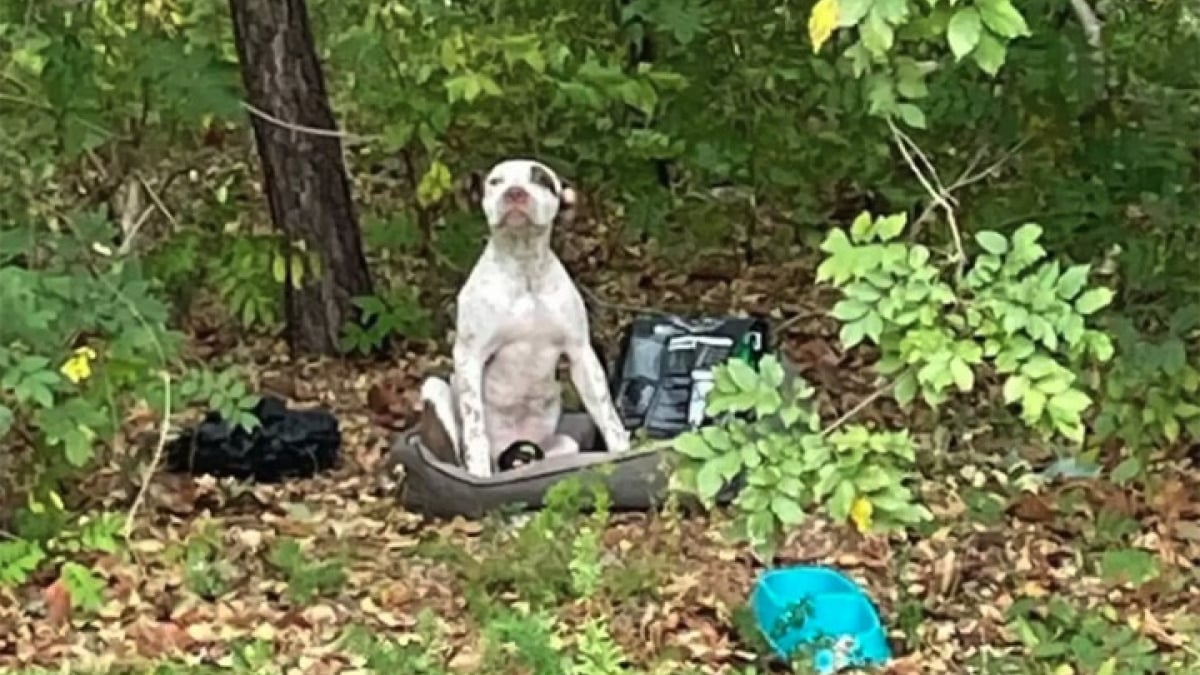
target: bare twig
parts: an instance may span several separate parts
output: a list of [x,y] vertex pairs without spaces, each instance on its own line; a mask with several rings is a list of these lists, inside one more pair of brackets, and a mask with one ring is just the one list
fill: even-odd
[[348,143],[371,143],[379,141],[382,137],[376,136],[365,136],[341,131],[334,129],[324,129],[292,123],[281,119],[266,112],[247,102],[243,101],[241,105],[254,116],[282,128],[297,132],[320,137],[338,138]]
[[171,401],[171,380],[169,374],[161,370],[159,374],[163,382],[164,392],[162,421],[160,428],[158,441],[151,460],[144,473],[141,485],[127,515],[124,527],[124,536],[127,540],[132,532],[135,519],[138,511],[144,502],[155,470],[161,461],[170,429]]
[[[994,162],[978,172],[974,170],[982,160],[984,153],[984,148],[980,149],[957,179],[949,186],[945,190],[947,194],[952,194],[960,190],[992,176],[1030,141],[1030,137],[1025,137],[1005,152]],[[914,228],[925,222],[940,205],[937,201],[931,201],[914,222]]]
[[954,207],[950,202],[950,198],[944,189],[940,190],[934,188],[928,179],[917,165],[907,146],[909,144],[916,148],[915,144],[896,125],[890,118],[886,121],[895,136],[897,146],[913,173],[937,205],[941,207],[946,215],[953,239],[955,248],[955,261],[961,270],[967,259],[965,253],[960,230],[954,212]]
[[165,204],[157,192],[153,189],[145,178],[140,173],[136,175],[138,181],[159,210],[175,229],[178,230],[180,226],[179,222]]
[[895,382],[889,382],[874,391],[833,422],[824,428],[821,432],[821,436],[827,436],[839,428],[893,388]]
[[177,231],[180,227],[178,221],[167,207],[158,194],[141,174],[135,174],[136,180],[134,187],[140,186],[150,198],[154,206],[146,209],[132,226],[128,228],[118,251],[119,255],[125,255],[130,251],[136,234],[147,221],[149,216],[155,209],[159,210],[170,223],[173,229]]
[[913,139],[905,132],[889,120],[893,134],[897,137],[899,143],[902,145],[906,144],[913,154],[920,160],[924,167],[928,172],[930,181],[946,199],[953,204],[957,205],[956,200],[953,199],[942,182],[935,166],[925,153]]
[[807,311],[799,311],[781,322],[774,327],[773,331],[777,339],[781,339],[785,332],[795,324],[803,320],[820,316],[821,312]]
[[1088,44],[1095,50],[1100,51],[1102,44],[1102,32],[1103,26],[1097,15],[1087,0],[1070,0],[1070,4],[1080,23]]

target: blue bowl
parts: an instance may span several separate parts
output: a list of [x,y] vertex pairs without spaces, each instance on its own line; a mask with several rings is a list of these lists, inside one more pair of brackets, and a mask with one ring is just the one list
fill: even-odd
[[[875,608],[863,591],[848,577],[830,568],[815,566],[799,566],[767,571],[760,576],[751,598],[751,607],[759,630],[773,650],[783,659],[789,659],[797,647],[822,639],[829,639],[825,646],[814,646],[813,665],[822,674],[832,673],[844,666],[861,666],[882,664],[892,658],[885,633]],[[836,642],[847,648],[842,660],[831,646]]]

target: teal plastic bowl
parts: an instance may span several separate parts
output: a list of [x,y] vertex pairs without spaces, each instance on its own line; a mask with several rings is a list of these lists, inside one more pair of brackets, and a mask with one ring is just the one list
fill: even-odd
[[892,658],[884,629],[875,608],[862,589],[849,578],[833,569],[817,566],[798,566],[767,571],[760,576],[752,593],[751,606],[759,630],[773,650],[784,660],[789,659],[799,646],[808,646],[813,649],[813,665],[820,674],[834,673],[842,667],[880,665]]

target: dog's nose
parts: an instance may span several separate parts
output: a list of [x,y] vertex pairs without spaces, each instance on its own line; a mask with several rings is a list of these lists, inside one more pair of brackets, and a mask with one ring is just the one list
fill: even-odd
[[516,203],[525,203],[529,200],[530,194],[523,188],[518,186],[514,186],[507,189],[504,193],[504,199],[509,202]]

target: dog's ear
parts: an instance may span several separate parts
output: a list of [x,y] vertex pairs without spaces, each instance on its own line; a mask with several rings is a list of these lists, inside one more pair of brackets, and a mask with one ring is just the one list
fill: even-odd
[[559,209],[554,222],[555,226],[566,225],[572,224],[578,211],[579,201],[579,195],[576,189],[565,181],[561,181],[562,187],[559,197],[560,203]]
[[460,207],[470,211],[480,208],[484,192],[484,178],[482,172],[472,171],[458,179],[455,191]]

